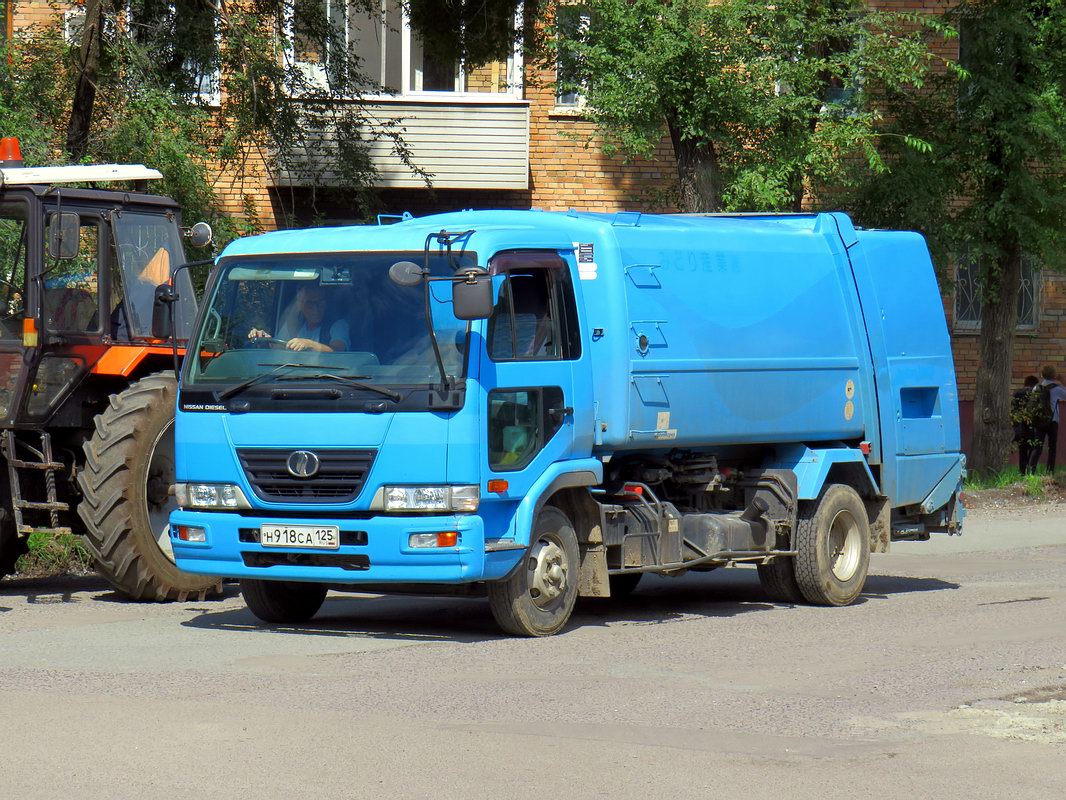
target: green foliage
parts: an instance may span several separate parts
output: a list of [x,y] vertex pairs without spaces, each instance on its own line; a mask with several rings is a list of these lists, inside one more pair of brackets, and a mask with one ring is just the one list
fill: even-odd
[[1009,299],[1018,287],[998,287],[999,265],[1017,244],[1047,267],[1062,267],[1066,259],[1066,16],[1063,0],[1030,3],[1024,0],[984,0],[961,3],[950,15],[961,31],[961,72],[932,75],[921,94],[887,89],[881,101],[892,121],[891,131],[920,137],[930,148],[917,150],[903,146],[903,138],[883,137],[878,144],[879,154],[893,166],[889,175],[857,181],[858,189],[847,198],[861,220],[872,225],[913,228],[923,232],[939,252],[965,252],[987,264],[982,287],[985,299],[995,299],[1001,289]]
[[[814,186],[850,181],[849,161],[859,157],[868,173],[879,174],[888,169],[876,144],[885,124],[875,98],[884,91],[920,89],[939,60],[926,46],[930,34],[951,35],[951,30],[934,18],[872,10],[861,2],[790,0],[770,4],[756,0],[675,0],[587,0],[587,23],[575,24],[565,5],[554,4],[556,45],[552,57],[561,64],[561,89],[581,91],[586,115],[596,123],[606,150],[630,157],[651,155],[668,131],[679,160],[682,197],[691,210],[743,209],[774,210],[798,208]],[[917,151],[928,150],[927,140],[912,136],[901,141]]]
[[1022,475],[1017,467],[1010,466],[1000,470],[984,475],[969,473],[965,482],[965,490],[969,492],[988,490],[1005,490],[1020,489],[1025,495],[1038,500],[1044,500],[1056,485],[1060,487],[1066,485],[1066,468],[1057,468],[1054,474],[1050,475],[1043,471],[1033,474]]
[[94,569],[92,557],[84,547],[79,537],[71,534],[56,534],[49,531],[35,531],[29,535],[28,542],[29,551],[19,558],[16,564],[16,570],[19,574],[29,577],[48,577],[66,574],[87,574]]
[[[419,174],[402,139],[400,122],[376,119],[359,100],[368,93],[387,93],[347,44],[346,19],[327,16],[325,3],[308,0],[254,0],[250,3],[146,0],[103,0],[99,63],[91,76],[94,104],[84,161],[141,162],[161,170],[166,178],[159,189],[180,201],[187,222],[205,219],[215,226],[218,242],[261,228],[253,212],[235,220],[220,216],[207,165],[245,175],[251,160],[260,160],[296,185],[317,188],[326,182],[352,191],[367,214],[373,203],[374,170],[368,156],[371,144],[384,142]],[[70,163],[67,132],[77,80],[83,68],[84,43],[96,28],[86,22],[74,42],[66,41],[58,21],[21,32],[8,44],[7,58],[0,65],[0,130],[21,137],[26,162],[38,165]],[[357,0],[349,13],[377,13],[381,5],[375,0]],[[466,13],[473,25],[474,11]]]

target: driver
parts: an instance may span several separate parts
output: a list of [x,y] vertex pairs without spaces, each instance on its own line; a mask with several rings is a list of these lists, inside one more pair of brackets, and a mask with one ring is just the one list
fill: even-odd
[[[331,352],[350,349],[349,324],[343,319],[327,322],[325,292],[321,286],[313,285],[301,287],[279,325],[278,338],[285,341],[286,348],[295,351],[306,351]],[[253,328],[248,333],[248,339],[271,338],[271,334],[264,330]]]

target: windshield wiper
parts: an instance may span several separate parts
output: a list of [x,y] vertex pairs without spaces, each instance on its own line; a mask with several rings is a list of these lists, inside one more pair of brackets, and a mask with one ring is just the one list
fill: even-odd
[[[321,369],[321,365],[290,363],[284,363],[276,366],[270,371],[252,377],[218,393],[217,397],[218,401],[225,401],[251,387],[268,381],[277,374],[289,369]],[[256,366],[269,366],[269,364],[259,364]]]
[[346,376],[324,372],[308,375],[299,375],[283,376],[278,380],[295,381],[332,380],[355,389],[366,390],[378,393],[396,402],[402,400],[402,395],[396,391],[368,383],[361,382],[354,379],[369,377],[360,375],[354,376]]

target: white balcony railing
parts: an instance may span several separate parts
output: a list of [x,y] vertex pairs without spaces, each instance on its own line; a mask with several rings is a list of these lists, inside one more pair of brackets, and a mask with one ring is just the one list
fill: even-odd
[[[529,107],[526,101],[500,94],[376,98],[366,103],[368,114],[379,121],[395,121],[415,165],[429,174],[434,189],[527,189],[529,172]],[[370,144],[370,159],[378,172],[378,188],[424,188],[426,182],[394,154],[391,140],[379,139]],[[277,176],[277,185],[290,186],[306,185],[311,181],[306,166],[320,173],[320,180],[327,185],[336,181],[325,161],[336,148],[311,146],[295,163],[293,169],[282,169]],[[335,135],[326,124],[311,140],[326,140]]]

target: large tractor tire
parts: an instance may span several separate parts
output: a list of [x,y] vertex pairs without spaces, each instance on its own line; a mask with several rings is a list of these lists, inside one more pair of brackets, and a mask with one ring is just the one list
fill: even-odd
[[19,557],[28,551],[28,537],[18,535],[15,530],[15,523],[4,509],[0,509],[0,579],[14,572],[16,563]]
[[86,525],[84,543],[94,558],[98,571],[121,593],[134,600],[156,602],[205,598],[221,591],[220,579],[187,573],[176,568],[169,533],[169,513],[177,506],[172,488],[175,482],[173,425],[177,386],[173,371],[148,375],[112,397],[107,409],[95,418],[95,433],[84,445],[85,463],[77,478],[83,497],[77,512]]

